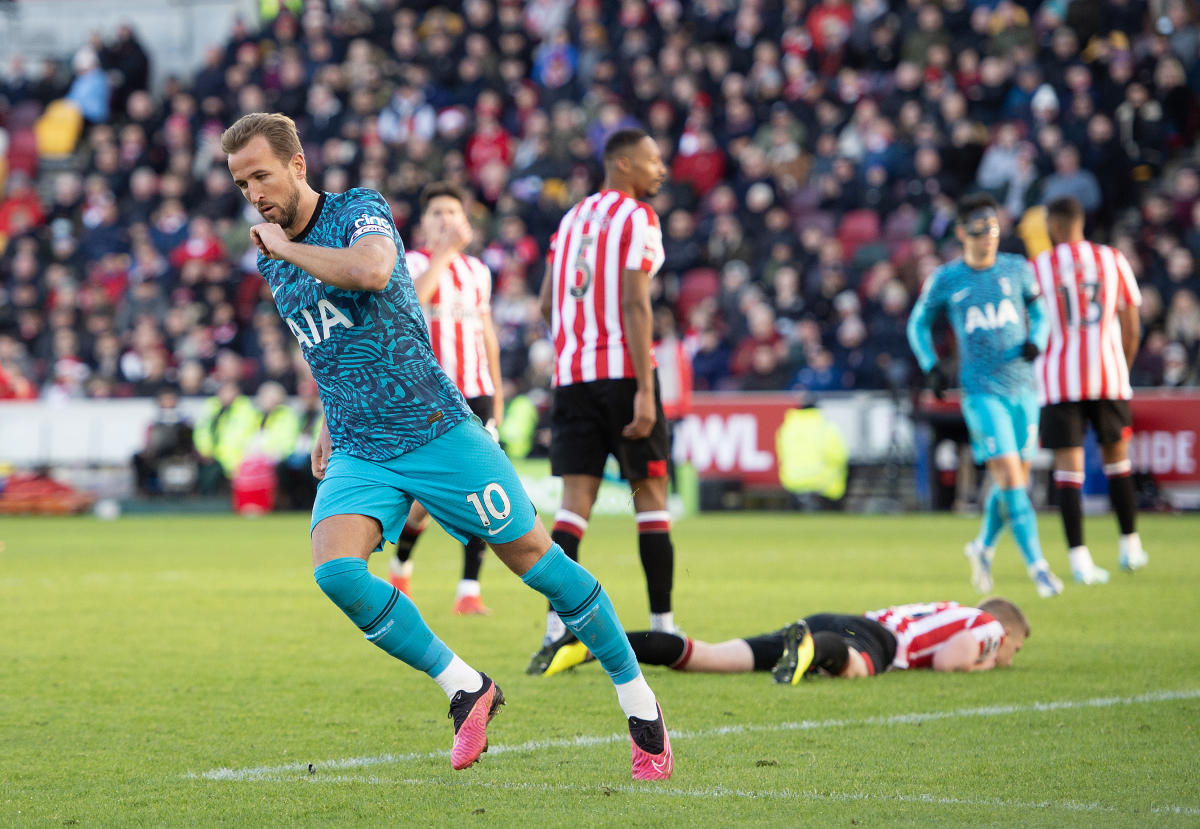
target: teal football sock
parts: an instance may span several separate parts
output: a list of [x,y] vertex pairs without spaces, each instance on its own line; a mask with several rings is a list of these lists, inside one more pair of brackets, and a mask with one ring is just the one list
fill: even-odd
[[567,557],[559,545],[554,544],[522,578],[523,582],[544,595],[566,625],[597,659],[616,685],[627,683],[637,678],[641,673],[636,658],[609,598],[596,579],[585,569]]
[[1025,488],[1003,489],[1001,496],[1013,534],[1027,566],[1042,560],[1043,556],[1040,546],[1035,512]]
[[1004,529],[1005,519],[1002,501],[1001,492],[998,487],[993,486],[985,503],[982,526],[978,540],[986,549],[994,547],[999,536]]
[[405,663],[432,676],[437,676],[449,665],[453,657],[452,651],[434,635],[424,621],[415,605],[402,593],[384,581],[370,574],[365,560],[353,556],[326,561],[315,569],[314,576],[319,587],[364,633],[368,641]]

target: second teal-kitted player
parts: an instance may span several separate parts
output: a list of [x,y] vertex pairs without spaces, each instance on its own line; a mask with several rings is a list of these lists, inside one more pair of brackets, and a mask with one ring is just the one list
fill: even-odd
[[1043,351],[1048,337],[1048,326],[1039,286],[1025,257],[998,253],[1000,229],[997,203],[990,195],[968,196],[959,203],[956,233],[963,247],[963,256],[935,270],[928,278],[910,316],[907,329],[909,342],[934,394],[939,397],[951,381],[934,348],[931,325],[944,311],[954,331],[959,355],[962,409],[977,462],[985,463],[995,483],[985,506],[981,532],[964,550],[972,566],[972,582],[981,593],[993,590],[991,568],[997,537],[1006,524],[1011,527],[1039,596],[1050,597],[1062,592],[1062,583],[1050,570],[1041,552],[1034,510],[1027,491],[1030,460],[1036,450],[1039,412],[1032,362]]

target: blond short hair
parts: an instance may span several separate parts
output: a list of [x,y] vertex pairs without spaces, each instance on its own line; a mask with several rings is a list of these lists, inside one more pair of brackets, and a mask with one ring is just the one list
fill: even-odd
[[1011,601],[1002,597],[990,597],[979,604],[978,608],[988,613],[999,621],[1004,627],[1016,632],[1021,632],[1026,639],[1030,634],[1030,625],[1022,611]]
[[287,165],[297,153],[303,154],[303,150],[294,120],[281,113],[254,112],[244,115],[222,133],[221,138],[222,149],[228,156],[240,150],[255,137],[260,135],[265,138],[274,155]]

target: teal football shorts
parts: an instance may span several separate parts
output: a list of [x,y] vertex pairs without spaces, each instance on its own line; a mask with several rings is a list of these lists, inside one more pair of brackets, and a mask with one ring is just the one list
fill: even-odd
[[451,535],[464,544],[473,536],[490,543],[514,542],[531,530],[538,516],[507,456],[474,416],[421,447],[385,461],[370,461],[341,452],[332,453],[324,478],[319,481],[309,533],[325,518],[346,514],[359,514],[374,518],[380,523],[384,540],[394,542],[399,538],[413,501],[419,501],[434,519]]
[[1012,399],[989,394],[973,394],[963,396],[962,410],[970,436],[974,458],[978,464],[1007,454],[1019,454],[1024,461],[1030,459],[1037,450],[1038,438],[1039,407],[1035,396],[1031,393]]

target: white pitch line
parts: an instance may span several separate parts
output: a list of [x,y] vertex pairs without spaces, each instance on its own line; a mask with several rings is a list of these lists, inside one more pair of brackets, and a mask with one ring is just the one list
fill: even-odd
[[[914,724],[953,718],[986,717],[1087,708],[1103,708],[1121,705],[1142,704],[1200,698],[1200,689],[1152,692],[1131,697],[1110,697],[977,707],[936,712],[921,712],[856,719],[834,719],[766,724],[743,724],[693,731],[671,732],[672,741],[742,734],[866,726]],[[240,769],[220,768],[198,773],[189,771],[183,777],[220,781],[275,780],[286,774],[308,774],[309,766],[318,771],[360,768],[448,757],[449,750],[380,755],[307,763],[296,763]],[[554,740],[536,740],[514,745],[497,745],[489,747],[489,754],[537,751],[559,748],[575,748],[623,742],[629,738],[627,733]]]
[[[913,794],[897,794],[854,792],[823,792],[815,790],[750,790],[738,788],[716,787],[690,789],[632,785],[527,783],[484,781],[462,778],[451,781],[422,778],[381,778],[373,775],[365,776],[338,775],[334,776],[307,776],[300,781],[315,784],[364,783],[373,785],[410,786],[437,786],[445,788],[483,789],[513,791],[558,792],[648,795],[702,799],[738,798],[841,802],[860,802],[864,801],[995,808],[1001,809],[1056,810],[1097,813],[1139,813],[1144,811],[1136,807],[1124,808],[1094,802],[1064,801],[1027,801],[992,798],[958,798],[921,793]],[[1144,809],[1151,814],[1200,816],[1200,807],[1160,805]]]

